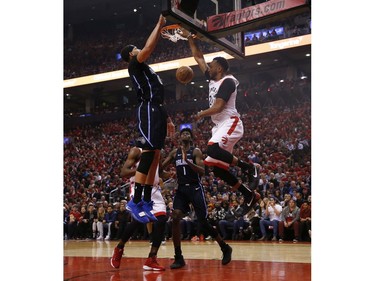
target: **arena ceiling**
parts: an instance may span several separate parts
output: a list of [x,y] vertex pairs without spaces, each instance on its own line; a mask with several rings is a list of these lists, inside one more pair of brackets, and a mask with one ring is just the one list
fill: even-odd
[[160,0],[64,0],[64,25],[71,24],[79,24],[88,21],[113,20],[125,18],[129,18],[130,16],[142,14],[145,16],[154,15],[160,12]]

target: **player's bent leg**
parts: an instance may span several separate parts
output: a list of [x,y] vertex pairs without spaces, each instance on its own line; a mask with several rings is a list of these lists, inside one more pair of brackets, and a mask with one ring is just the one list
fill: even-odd
[[166,219],[166,215],[159,215],[153,225],[153,238],[152,245],[148,258],[143,266],[144,271],[145,270],[152,271],[164,271],[165,267],[161,266],[157,261],[157,254],[163,238],[166,223],[167,217]]
[[114,249],[113,254],[110,261],[111,266],[115,268],[119,268],[121,263],[121,259],[124,251],[124,247],[127,241],[128,241],[135,231],[139,226],[140,225],[138,221],[132,221],[125,229],[125,230],[120,240],[120,241]]
[[232,190],[235,191],[238,189],[243,195],[245,200],[244,209],[244,214],[248,213],[258,201],[260,197],[260,194],[254,191],[252,191],[247,187],[244,184],[240,183],[236,177],[228,171],[218,167],[214,167],[213,171],[215,175],[215,176],[219,177],[232,187]]
[[227,170],[225,170],[222,168],[215,166],[214,165],[213,172],[215,176],[220,178],[233,188],[234,187],[239,183],[238,179],[232,174]]
[[213,158],[224,162],[228,164],[231,164],[233,161],[233,155],[229,152],[221,148],[218,143],[214,143],[209,145],[208,146],[207,151],[207,155]]
[[153,236],[152,247],[158,249],[160,246],[164,236],[165,228],[167,219],[166,215],[160,215],[158,216],[157,217],[157,221],[154,222],[153,227]]

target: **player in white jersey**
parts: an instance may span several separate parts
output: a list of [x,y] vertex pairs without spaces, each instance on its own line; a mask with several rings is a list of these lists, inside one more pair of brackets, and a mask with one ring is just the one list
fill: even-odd
[[[232,154],[234,145],[242,138],[244,131],[242,122],[236,108],[237,88],[239,84],[238,80],[232,75],[228,74],[229,66],[227,60],[223,57],[214,57],[211,63],[207,64],[201,51],[196,45],[194,36],[189,36],[187,29],[181,31],[183,36],[187,37],[193,55],[199,67],[209,81],[209,108],[201,111],[194,116],[195,122],[202,118],[210,116],[214,126],[212,129],[212,136],[208,143],[207,153],[208,157],[204,160],[204,164],[208,166],[212,166],[215,176],[219,177],[232,187],[233,191],[239,190],[243,194],[245,199],[244,206],[244,213],[247,213],[256,203],[259,199],[260,195],[242,184],[234,175],[229,172],[229,166],[238,166],[246,173],[253,172],[257,178],[258,170],[258,164],[244,162],[236,157]],[[249,181],[254,181],[254,175],[250,175]]]
[[[144,270],[160,271],[165,270],[165,267],[159,265],[156,259],[158,250],[162,242],[167,218],[166,215],[166,205],[161,193],[159,174],[157,169],[151,195],[151,199],[153,203],[153,210],[150,210],[157,219],[157,220],[153,222],[153,239],[151,249],[148,257],[143,267]],[[133,196],[135,183],[134,178],[142,153],[142,149],[134,146],[129,152],[128,156],[121,170],[121,176],[130,178],[130,195]],[[126,227],[124,232],[113,252],[113,255],[110,261],[113,268],[120,268],[121,260],[126,242],[128,241],[135,231],[142,223],[133,217],[132,222]],[[139,216],[146,217],[145,213],[139,213]]]

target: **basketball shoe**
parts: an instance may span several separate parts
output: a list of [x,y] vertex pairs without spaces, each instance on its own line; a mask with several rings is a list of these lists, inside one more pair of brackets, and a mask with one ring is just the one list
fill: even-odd
[[253,190],[250,198],[245,198],[243,206],[243,213],[246,214],[248,213],[259,200],[261,196],[259,196],[261,195],[254,190]]
[[249,186],[250,189],[254,189],[258,186],[260,178],[260,170],[261,166],[259,164],[255,163],[252,165],[254,165],[252,169],[247,170],[245,173],[246,174],[248,178]]
[[154,256],[147,258],[147,259],[143,266],[143,269],[149,271],[163,271],[166,269],[163,266],[159,265],[157,261],[156,256]]
[[157,221],[157,219],[151,211],[153,210],[153,203],[154,205],[153,201],[148,202],[144,201],[141,202],[143,202],[142,209],[144,213],[145,213],[149,220],[150,221]]
[[185,266],[185,262],[183,257],[182,255],[178,256],[175,255],[175,259],[173,263],[170,266],[171,269],[177,269],[182,267]]
[[121,249],[117,247],[115,247],[113,251],[113,253],[110,263],[111,261],[111,266],[115,268],[119,268],[120,266],[121,260],[123,253],[124,249]]
[[144,201],[141,201],[135,204],[132,198],[128,203],[126,207],[126,209],[130,211],[133,218],[138,221],[144,224],[149,222],[149,221],[148,217],[143,209]]
[[228,264],[231,260],[232,250],[231,246],[230,246],[227,244],[221,249],[223,253],[222,261],[222,265],[224,265]]

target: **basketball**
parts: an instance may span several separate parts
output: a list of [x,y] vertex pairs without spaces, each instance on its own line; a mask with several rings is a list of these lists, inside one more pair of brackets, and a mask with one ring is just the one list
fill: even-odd
[[188,84],[186,83],[190,83],[194,76],[194,73],[192,69],[188,66],[180,66],[176,71],[176,79],[183,84]]

